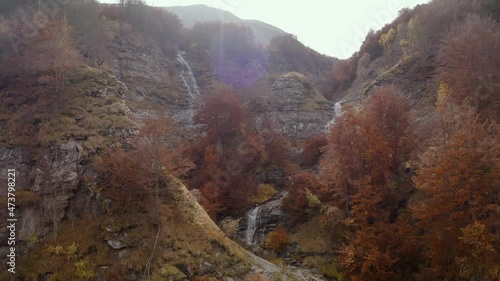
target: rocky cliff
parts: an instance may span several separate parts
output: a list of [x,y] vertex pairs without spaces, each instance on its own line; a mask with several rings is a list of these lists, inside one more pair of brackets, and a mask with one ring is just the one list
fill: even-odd
[[293,72],[277,77],[273,83],[269,94],[264,96],[266,105],[255,111],[255,118],[257,125],[262,128],[270,123],[278,126],[284,135],[291,139],[304,139],[318,134],[324,131],[326,126],[332,119],[334,115],[334,104],[326,99],[313,87],[311,82],[303,75],[299,73]]

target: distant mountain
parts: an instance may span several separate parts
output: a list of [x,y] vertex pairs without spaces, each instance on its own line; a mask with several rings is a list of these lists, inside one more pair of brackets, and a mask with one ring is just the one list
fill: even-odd
[[220,21],[226,23],[234,23],[247,26],[253,31],[256,42],[265,46],[267,46],[273,37],[286,34],[286,32],[274,26],[257,20],[244,20],[227,11],[207,6],[208,5],[194,5],[190,6],[182,6],[164,7],[168,10],[176,14],[187,28],[192,28],[197,22],[203,22]]

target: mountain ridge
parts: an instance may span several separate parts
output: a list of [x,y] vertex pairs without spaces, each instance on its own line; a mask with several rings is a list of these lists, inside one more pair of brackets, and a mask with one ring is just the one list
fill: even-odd
[[212,7],[202,4],[197,5],[183,6],[178,6],[162,7],[177,15],[186,28],[192,28],[197,23],[219,21],[223,23],[232,23],[249,27],[253,31],[255,42],[264,46],[267,46],[273,37],[288,34],[288,33],[279,28],[265,22],[253,19],[244,19],[240,18],[228,11]]

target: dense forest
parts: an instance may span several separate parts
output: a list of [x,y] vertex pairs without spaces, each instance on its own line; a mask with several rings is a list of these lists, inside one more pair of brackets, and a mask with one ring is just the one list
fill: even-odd
[[[437,0],[400,11],[398,17],[378,31],[369,31],[359,51],[346,61],[325,56],[302,44],[293,34],[275,36],[266,47],[256,43],[251,28],[233,23],[199,22],[188,30],[174,13],[138,0],[123,0],[111,5],[92,0],[0,1],[0,145],[2,185],[7,182],[7,169],[17,169],[15,211],[18,216],[15,273],[9,273],[7,215],[1,212],[0,251],[5,270],[0,271],[0,280],[205,280],[353,280],[447,280],[500,281],[500,147],[498,123],[500,114],[500,3],[496,0]],[[258,244],[246,240],[253,209],[277,201],[280,217],[260,233],[264,236]],[[332,121],[312,135],[289,134],[278,120],[299,120],[332,113]],[[2,210],[10,210],[6,200],[1,201]],[[275,96],[291,90],[294,96]],[[2,187],[0,193],[5,199],[8,192]],[[193,82],[185,82],[188,70]]]

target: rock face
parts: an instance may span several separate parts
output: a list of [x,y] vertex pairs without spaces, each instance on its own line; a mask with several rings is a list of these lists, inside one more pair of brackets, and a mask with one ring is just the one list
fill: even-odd
[[256,113],[255,117],[258,127],[263,128],[270,123],[279,127],[284,135],[291,139],[305,139],[323,132],[326,125],[334,117],[334,107],[333,103],[327,100],[317,91],[312,86],[305,76],[301,74],[292,72],[277,78],[272,85],[270,94],[266,96],[268,108]]
[[[54,227],[54,221],[57,226],[70,213],[81,211],[92,207],[86,192],[82,192],[85,198],[79,202],[82,204],[70,204],[70,200],[77,200],[78,189],[86,186],[80,182],[79,176],[84,176],[82,147],[77,141],[70,139],[69,141],[45,151],[43,156],[36,158],[30,148],[22,146],[6,147],[0,149],[0,154],[2,158],[0,162],[0,170],[16,169],[16,203],[15,216],[18,220],[17,225],[18,234],[17,238],[21,245],[25,242],[36,237],[40,238],[48,234]],[[6,242],[8,235],[5,225],[6,221],[6,214],[2,213],[0,225],[0,240]],[[8,246],[2,243],[0,251],[3,255]],[[1,173],[0,180],[6,182],[7,173]],[[1,198],[5,198],[6,189],[2,189]]]
[[268,233],[273,230],[274,230],[277,224],[284,219],[283,214],[280,207],[282,195],[280,197],[274,200],[268,202],[262,205],[256,206],[246,213],[246,215],[240,220],[239,231],[241,240],[245,242],[248,245],[258,245],[264,243]]

